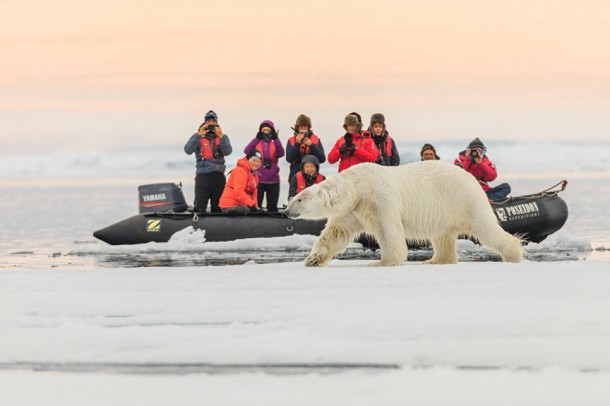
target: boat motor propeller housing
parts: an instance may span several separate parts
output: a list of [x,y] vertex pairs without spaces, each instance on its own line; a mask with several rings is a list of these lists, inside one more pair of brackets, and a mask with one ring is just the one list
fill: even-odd
[[174,212],[183,212],[187,210],[188,206],[185,199],[180,185],[173,183],[158,183],[156,184],[142,185],[138,187],[139,197],[139,213],[161,212],[171,210]]

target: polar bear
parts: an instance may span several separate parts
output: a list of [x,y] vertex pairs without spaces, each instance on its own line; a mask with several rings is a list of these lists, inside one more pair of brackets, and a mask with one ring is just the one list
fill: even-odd
[[380,246],[381,261],[370,265],[389,266],[402,265],[407,256],[407,240],[429,240],[435,253],[428,263],[433,264],[455,264],[459,258],[456,247],[456,241],[459,235],[470,235],[498,254],[507,262],[520,262],[523,255],[520,240],[506,232],[500,227],[484,192],[473,176],[460,168],[442,161],[422,161],[394,167],[386,167],[370,163],[358,164],[300,192],[286,208],[286,214],[292,218],[317,220],[327,218],[326,226],[305,261],[305,266],[324,266],[360,234],[365,233],[374,236]]

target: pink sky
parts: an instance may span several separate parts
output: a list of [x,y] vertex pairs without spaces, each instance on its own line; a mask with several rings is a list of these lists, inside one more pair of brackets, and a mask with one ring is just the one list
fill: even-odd
[[2,58],[0,76],[0,116],[8,151],[21,149],[22,143],[38,140],[43,132],[43,144],[98,148],[113,147],[128,140],[166,143],[168,137],[186,138],[210,107],[219,113],[226,132],[245,142],[260,121],[270,117],[287,134],[298,113],[311,114],[316,130],[331,142],[340,135],[343,116],[354,109],[366,116],[379,111],[386,113],[390,129],[398,139],[435,139],[483,137],[487,139],[609,139],[610,122],[607,111],[610,106],[610,4],[606,1],[537,0],[508,2],[491,0],[429,1],[313,1],[296,3],[284,1],[233,2],[163,1],[65,1],[3,0],[0,16]]

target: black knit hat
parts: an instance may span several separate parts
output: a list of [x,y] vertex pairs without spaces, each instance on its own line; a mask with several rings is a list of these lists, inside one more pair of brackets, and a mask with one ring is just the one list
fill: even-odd
[[256,158],[262,159],[262,155],[261,152],[256,149],[252,149],[247,153],[246,157],[249,161],[252,157],[258,157]]
[[468,149],[479,148],[483,150],[485,147],[482,141],[477,137],[478,138],[473,139],[468,146]]
[[217,122],[218,122],[218,117],[216,113],[212,110],[211,110],[206,113],[204,118],[204,122],[206,122],[209,120],[213,120]]

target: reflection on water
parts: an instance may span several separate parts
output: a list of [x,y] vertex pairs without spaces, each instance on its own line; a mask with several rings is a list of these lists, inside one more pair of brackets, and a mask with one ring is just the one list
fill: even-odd
[[[13,251],[8,255],[0,258],[0,269],[17,269],[21,268],[36,269],[85,269],[108,268],[169,267],[187,267],[240,265],[248,263],[265,264],[271,263],[302,262],[309,253],[309,249],[293,250],[251,250],[214,252],[200,251],[176,252],[169,251],[159,252],[124,252],[72,251],[65,253],[51,251],[46,253],[39,251]],[[598,248],[590,251],[572,250],[525,251],[525,259],[529,261],[544,262],[591,260],[610,261],[610,249]],[[501,257],[478,246],[472,248],[459,250],[460,262],[501,262]],[[336,258],[346,260],[366,260],[375,261],[380,259],[380,250],[350,248]],[[433,254],[431,248],[409,249],[407,261],[418,262],[429,260]]]
[[[126,254],[114,255],[103,255],[95,257],[95,261],[98,266],[111,268],[118,267],[130,268],[137,267],[177,267],[210,266],[242,265],[247,263],[266,264],[271,263],[302,262],[310,252],[249,252],[230,252],[203,254],[204,253],[145,254],[130,255]],[[525,254],[525,259],[530,261],[539,262],[573,261],[586,260],[593,253],[573,252],[538,252]],[[501,257],[492,253],[477,250],[475,251],[460,251],[460,262],[501,262]],[[380,251],[356,249],[351,249],[337,257],[337,259],[348,260],[380,260]],[[429,249],[410,250],[406,261],[413,262],[419,262],[429,260],[433,255],[433,251]],[[597,251],[597,259],[610,258],[610,252],[606,252],[606,256]]]
[[90,373],[104,372],[115,373],[152,375],[163,374],[175,374],[180,375],[185,374],[202,373],[214,375],[242,373],[246,372],[253,373],[263,373],[275,375],[294,375],[314,373],[327,375],[356,370],[374,372],[400,369],[399,364],[367,363],[270,363],[248,364],[219,364],[202,362],[182,363],[135,363],[103,362],[14,362],[10,363],[0,363],[0,370],[17,370]]

